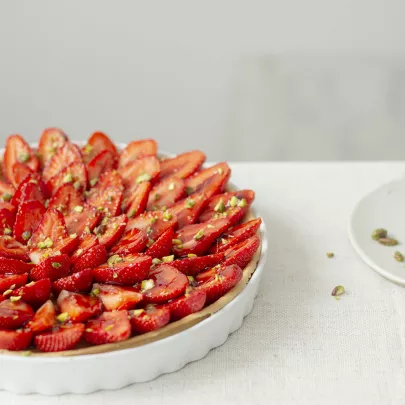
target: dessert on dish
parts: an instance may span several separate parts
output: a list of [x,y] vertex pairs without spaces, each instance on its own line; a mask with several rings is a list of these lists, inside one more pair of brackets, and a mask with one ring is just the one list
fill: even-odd
[[243,272],[260,248],[260,239],[257,233],[261,218],[246,218],[254,197],[252,190],[225,191],[232,171],[225,162],[204,169],[205,154],[199,151],[187,152],[172,158],[160,157],[154,139],[132,141],[121,152],[104,133],[93,133],[83,148],[75,144],[59,129],[51,128],[43,132],[37,150],[32,149],[19,135],[8,136],[3,159],[3,171],[0,185],[0,350],[23,351],[60,352],[92,345],[120,343],[139,335],[158,330],[171,322],[181,322],[212,304],[235,287],[243,277]]

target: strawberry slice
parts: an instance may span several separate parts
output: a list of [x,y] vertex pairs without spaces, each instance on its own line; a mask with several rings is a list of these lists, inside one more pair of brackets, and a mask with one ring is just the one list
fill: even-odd
[[108,150],[104,150],[98,154],[89,162],[87,166],[89,182],[91,184],[98,180],[100,175],[103,173],[117,169],[118,164],[118,160],[117,155],[112,152]]
[[15,222],[14,227],[13,233],[16,240],[22,244],[26,244],[31,237],[33,232],[38,226],[46,211],[46,210],[42,203],[38,201],[29,201],[21,204],[18,210]]
[[30,345],[33,335],[31,331],[19,329],[20,330],[0,330],[0,349],[3,349],[13,351],[17,351],[24,350]]
[[135,228],[144,231],[153,242],[168,229],[174,227],[177,223],[177,219],[175,215],[171,214],[170,210],[164,212],[159,211],[153,212],[146,212],[136,217],[129,220],[126,229],[126,232]]
[[192,256],[173,261],[169,264],[188,276],[194,276],[206,269],[215,266],[221,262],[224,258],[224,253],[223,252],[219,253],[200,257],[191,255]]
[[[206,292],[207,297],[206,300],[206,304],[210,304],[215,301],[221,297],[235,286],[241,279],[243,275],[242,269],[237,265],[233,264],[225,267],[215,268],[206,272],[198,274],[195,280],[200,283],[198,288]],[[209,274],[208,280],[205,273]]]
[[150,182],[145,182],[138,184],[134,183],[128,188],[124,191],[123,195],[122,206],[122,210],[127,213],[128,217],[131,218],[141,214],[144,212],[147,204],[149,193],[152,187]]
[[97,294],[98,298],[101,300],[106,311],[122,310],[126,310],[133,309],[143,298],[142,294],[138,292],[135,288],[129,287],[122,287],[105,284],[93,284],[93,294]]
[[[19,242],[11,236],[0,236],[0,257],[15,259],[25,261],[29,260],[28,252],[28,248],[24,245]],[[1,209],[0,211],[0,217],[1,215]]]
[[19,260],[10,258],[0,257],[0,275],[11,274],[21,274],[28,273],[33,267],[33,265]]
[[12,231],[15,223],[16,217],[15,212],[12,211],[6,208],[1,208],[0,211],[0,235],[8,235],[12,234]]
[[74,251],[75,251],[80,241],[79,237],[75,235],[71,235],[71,236],[58,241],[54,248],[44,249],[32,249],[29,254],[31,261],[35,264],[39,263],[46,258],[58,256],[62,254],[70,255]]
[[210,250],[211,253],[221,252],[225,251],[231,247],[240,243],[256,234],[262,222],[261,218],[257,218],[236,226],[235,226],[228,229],[226,233],[221,236],[213,245]]
[[146,278],[149,272],[150,267],[152,263],[152,258],[148,256],[139,254],[140,255],[129,255],[122,257],[115,255],[110,257],[107,264],[100,266],[93,270],[95,280],[100,283],[107,283],[119,285],[132,285]]
[[32,280],[37,281],[43,279],[49,279],[52,281],[58,280],[60,278],[65,277],[69,274],[70,270],[70,260],[67,254],[61,254],[55,256],[47,257],[40,261],[31,271],[30,276]]
[[88,182],[87,171],[85,165],[81,161],[77,161],[72,163],[66,167],[59,173],[53,177],[47,182],[47,186],[50,194],[54,194],[61,186],[68,183],[72,183],[75,188],[79,190],[86,190]]
[[73,267],[72,270],[73,273],[82,272],[82,270],[95,268],[101,265],[107,261],[108,255],[105,245],[99,244],[88,249],[77,258]]
[[187,225],[193,224],[198,221],[198,217],[208,201],[204,192],[199,192],[179,201],[173,205],[169,210],[177,217],[178,225],[180,229]]
[[170,207],[176,202],[182,198],[185,194],[185,189],[184,180],[183,180],[176,176],[167,177],[154,186],[149,195],[147,206],[148,211],[156,210],[160,210],[165,207]]
[[25,178],[19,185],[16,191],[11,200],[11,202],[15,207],[19,207],[23,202],[30,201],[39,201],[44,204],[45,200],[45,197],[48,196],[46,186],[39,174],[36,173]]
[[13,290],[11,296],[19,297],[20,296],[22,300],[32,306],[37,308],[43,304],[49,299],[51,291],[51,283],[50,279],[42,279],[36,282],[32,282],[21,287]]
[[95,184],[91,184],[91,187],[96,187],[100,195],[104,193],[106,189],[110,188],[111,187],[117,187],[122,191],[124,191],[124,187],[123,182],[121,177],[116,170],[112,170],[114,171],[109,171],[104,173],[100,175],[99,179]]
[[176,244],[173,248],[174,253],[178,256],[185,256],[189,254],[195,254],[200,256],[207,252],[216,238],[224,232],[229,227],[230,223],[227,218],[221,218],[201,224],[188,225],[178,231],[175,235]]
[[113,155],[117,155],[117,151],[115,146],[108,136],[101,132],[94,132],[88,140],[87,144],[83,147],[82,151],[84,160],[87,163],[91,161],[94,157],[104,150],[110,151]]
[[43,332],[48,330],[55,326],[56,322],[56,312],[55,307],[51,300],[48,300],[38,309],[33,318],[27,325],[27,329],[31,330],[35,334]]
[[97,236],[88,233],[84,233],[79,239],[79,244],[76,251],[72,254],[71,259],[72,266],[73,265],[75,265],[76,261],[91,248],[99,244]]
[[3,171],[8,180],[15,186],[16,188],[18,184],[15,179],[13,173],[13,166],[15,162],[19,162],[24,164],[28,166],[32,171],[37,172],[39,169],[39,161],[29,146],[23,138],[19,135],[12,135],[7,138],[5,151],[3,161]]
[[40,139],[38,148],[38,152],[40,161],[42,167],[46,166],[56,152],[60,150],[64,146],[67,141],[67,137],[65,133],[61,130],[57,128],[48,128],[43,131]]
[[119,168],[119,174],[121,175],[125,187],[129,187],[134,181],[138,184],[147,181],[152,181],[159,175],[160,171],[160,167],[158,159],[154,156],[145,156],[147,157],[140,158],[135,161],[131,162],[124,166]]
[[15,329],[20,327],[24,324],[32,319],[34,315],[34,312],[30,306],[22,301],[18,301],[6,300],[1,302],[0,303],[0,328],[9,329]]
[[68,232],[70,235],[73,234],[81,235],[84,233],[91,231],[97,226],[100,221],[102,217],[101,211],[89,204],[86,203],[82,206],[76,206],[69,214],[65,216],[65,221]]
[[66,215],[73,211],[77,207],[80,212],[80,207],[83,207],[84,203],[84,199],[81,192],[74,187],[72,183],[67,183],[59,188],[50,200],[47,208],[53,208],[58,210],[64,215]]
[[233,264],[236,264],[243,269],[244,269],[251,260],[258,249],[260,245],[260,239],[256,234],[254,236],[245,240],[238,244],[231,247],[225,251],[225,259],[222,265],[225,266]]
[[12,185],[0,180],[0,199],[3,201],[7,202],[11,200],[15,192],[15,188]]
[[164,307],[169,309],[171,316],[171,320],[174,321],[181,319],[193,313],[200,311],[204,306],[206,299],[206,293],[204,290],[200,289],[187,288],[185,294],[171,301],[164,305]]
[[34,171],[32,170],[26,165],[17,161],[13,164],[12,168],[12,172],[14,180],[14,184],[17,188],[26,177],[34,175]]
[[173,174],[180,178],[184,179],[190,176],[199,169],[204,162],[206,158],[205,154],[202,152],[197,150],[195,151],[187,152],[179,155],[173,158],[165,159],[161,161],[161,171],[160,176],[163,177],[169,176]]
[[135,228],[125,233],[118,243],[113,246],[110,251],[112,254],[121,255],[125,256],[125,255],[143,252],[148,242],[148,238],[145,232],[136,228]]
[[134,161],[145,156],[156,155],[157,151],[157,143],[152,139],[144,139],[146,140],[133,141],[128,144],[122,151],[120,155],[119,163],[119,167],[121,168]]
[[102,306],[101,302],[98,298],[64,290],[62,290],[57,299],[57,303],[62,314],[63,313],[67,313],[68,318],[65,318],[75,323],[85,321],[94,316],[99,315],[102,311]]
[[161,264],[150,271],[149,279],[143,281],[141,286],[145,301],[151,303],[155,303],[157,304],[166,302],[179,296],[184,292],[188,284],[188,278],[174,267],[167,264]]
[[131,334],[131,325],[129,320],[127,311],[116,311],[114,312],[105,312],[96,319],[91,320],[87,322],[84,334],[84,339],[88,342],[95,345],[105,344],[127,340]]
[[170,309],[162,307],[157,307],[153,305],[149,304],[143,309],[136,309],[129,312],[131,318],[130,320],[133,331],[138,334],[141,334],[153,331],[161,328],[169,323],[170,319]]
[[161,258],[170,255],[172,247],[172,240],[174,237],[174,232],[172,228],[169,228],[149,247],[145,253],[149,256],[153,258]]
[[206,221],[204,222],[208,222],[212,220],[220,218],[227,218],[229,221],[230,225],[234,225],[240,223],[240,222],[243,218],[245,215],[245,211],[243,208],[239,207],[235,206],[237,207],[228,207],[225,212],[221,213],[215,213],[212,218],[210,218]]
[[1,276],[0,279],[0,294],[5,294],[3,293],[7,292],[6,296],[7,295],[9,294],[11,289],[14,288],[22,286],[26,284],[28,279],[28,273],[23,273],[25,274],[18,274],[6,276],[7,277]]
[[96,229],[95,227],[94,233],[98,236],[100,244],[105,245],[107,250],[112,246],[120,239],[124,232],[127,225],[128,220],[127,216],[124,214],[117,217],[109,218],[105,217],[100,225]]
[[68,350],[73,349],[79,342],[84,332],[84,324],[79,323],[72,325],[62,325],[57,329],[47,332],[39,334],[34,338],[34,344],[37,349],[43,352],[56,352]]
[[52,288],[57,296],[62,290],[73,292],[86,292],[90,291],[92,285],[93,279],[93,273],[92,269],[86,269],[75,273],[71,275],[57,280],[52,283]]
[[108,187],[101,195],[97,188],[93,188],[90,193],[87,199],[87,202],[102,212],[106,216],[112,217],[120,214],[122,199],[122,191],[117,187]]

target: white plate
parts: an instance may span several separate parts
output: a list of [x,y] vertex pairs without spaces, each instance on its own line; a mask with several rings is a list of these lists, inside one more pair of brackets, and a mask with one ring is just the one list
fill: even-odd
[[[399,263],[392,257],[397,250],[405,254],[405,179],[400,179],[384,185],[378,188],[366,196],[356,205],[349,222],[349,237],[353,246],[363,260],[373,269],[378,273],[389,280],[400,285],[405,286],[405,270],[404,263]],[[388,234],[396,239],[401,243],[397,246],[391,247],[383,246],[371,238],[372,231],[378,228],[384,228],[388,230]]]

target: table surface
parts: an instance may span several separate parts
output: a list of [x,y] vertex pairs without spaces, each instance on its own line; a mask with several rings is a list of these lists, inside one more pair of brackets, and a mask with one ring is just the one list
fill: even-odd
[[[232,179],[239,187],[255,189],[257,198],[255,205],[265,220],[269,233],[269,255],[261,287],[253,310],[239,330],[232,334],[224,345],[212,351],[202,360],[188,365],[180,371],[162,376],[151,382],[134,385],[118,391],[105,391],[85,396],[66,395],[55,398],[36,395],[20,396],[0,391],[0,403],[12,405],[41,404],[77,405],[134,404],[184,405],[213,403],[230,404],[335,404],[405,404],[405,290],[385,280],[363,264],[350,245],[347,235],[348,219],[355,204],[364,194],[381,184],[404,174],[405,163],[240,163],[232,165],[233,173]],[[335,300],[330,294],[335,285],[343,285],[347,292],[340,300]],[[335,252],[335,259],[325,258],[328,251]]]

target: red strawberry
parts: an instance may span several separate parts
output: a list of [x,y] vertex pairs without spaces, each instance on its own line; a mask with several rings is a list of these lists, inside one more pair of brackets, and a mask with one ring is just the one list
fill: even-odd
[[26,178],[34,174],[34,171],[32,170],[26,165],[17,161],[17,162],[14,163],[12,167],[12,171],[14,182],[15,187],[18,187],[21,182]]
[[101,265],[107,261],[108,255],[105,245],[101,244],[98,244],[88,249],[77,258],[73,267],[72,270],[73,273],[81,272],[86,269],[92,269],[96,267]]
[[90,184],[98,180],[100,175],[108,171],[114,170],[118,167],[118,162],[117,155],[112,152],[108,150],[104,150],[98,154],[88,163],[87,168],[88,172],[88,176]]
[[15,330],[0,330],[0,349],[15,351],[25,350],[30,344],[33,336],[32,332],[28,330],[21,330],[23,329]]
[[177,217],[178,225],[180,229],[187,225],[190,225],[197,222],[199,214],[204,208],[207,202],[207,199],[203,191],[192,195],[179,201],[171,206],[170,211]]
[[171,320],[174,321],[181,319],[193,313],[200,311],[204,306],[206,299],[206,292],[201,289],[190,289],[188,288],[183,296],[181,296],[171,301],[164,305],[164,307],[169,309],[171,316]]
[[38,263],[31,271],[30,276],[32,280],[37,281],[42,279],[49,278],[52,282],[68,275],[70,270],[70,260],[67,254],[61,254],[59,255],[53,256],[45,258]]
[[12,211],[6,208],[1,208],[0,211],[0,235],[8,235],[12,234],[12,231],[15,223],[16,217],[15,212]]
[[224,253],[223,252],[219,253],[205,256],[195,256],[187,257],[174,261],[170,263],[173,267],[175,267],[180,271],[185,274],[189,276],[194,276],[196,275],[205,269],[210,268],[217,265],[222,261],[224,257]]
[[180,178],[184,179],[190,176],[199,169],[199,168],[203,163],[205,161],[206,157],[204,153],[200,151],[191,151],[179,155],[173,158],[169,158],[161,161],[161,171],[160,176],[165,177],[173,174]]
[[50,257],[55,257],[62,254],[70,255],[74,251],[75,251],[80,241],[79,236],[71,236],[61,240],[57,242],[56,246],[54,248],[44,249],[32,249],[29,254],[31,260],[34,264],[38,264],[43,260]]
[[147,204],[147,208],[149,211],[154,210],[159,210],[165,207],[170,207],[176,202],[182,198],[185,194],[185,189],[184,180],[181,179],[175,176],[167,177],[154,186],[149,195],[148,203]]
[[11,200],[15,192],[15,188],[12,185],[0,180],[0,199],[3,201],[7,202]]
[[145,253],[149,256],[153,258],[161,258],[170,255],[172,247],[172,240],[174,237],[174,232],[172,228],[169,228],[149,247]]
[[160,167],[158,159],[154,156],[146,156],[129,163],[119,169],[119,174],[121,175],[125,187],[129,187],[133,182],[140,183],[147,181],[152,181],[159,175],[160,171]]
[[48,205],[48,209],[53,208],[59,211],[64,215],[67,215],[77,207],[82,207],[84,204],[84,200],[81,192],[74,187],[72,183],[67,183],[59,188],[50,200]]
[[147,204],[149,193],[151,189],[151,182],[143,182],[139,184],[134,183],[124,191],[122,203],[122,208],[127,214],[129,218],[131,218],[141,214],[144,212]]
[[122,195],[121,190],[117,187],[111,187],[104,190],[102,194],[99,193],[97,187],[96,187],[91,190],[89,195],[87,199],[87,202],[98,209],[106,216],[112,217],[118,215],[119,215],[121,209]]
[[86,292],[90,291],[92,285],[93,279],[93,273],[92,269],[84,269],[86,270],[79,271],[73,274],[63,278],[58,279],[52,283],[52,287],[55,294],[59,294],[63,290],[74,292]]
[[86,163],[91,161],[94,157],[104,150],[110,151],[114,155],[118,154],[115,146],[112,142],[107,135],[101,132],[94,132],[88,140],[87,144],[83,147],[82,151],[84,160]]
[[38,309],[33,318],[27,325],[27,329],[31,330],[35,334],[43,332],[52,328],[56,323],[56,312],[55,307],[51,300],[48,300]]
[[61,172],[49,179],[47,185],[49,192],[53,195],[58,189],[60,187],[68,183],[72,183],[74,187],[80,190],[86,190],[88,182],[87,171],[85,165],[80,161],[75,161],[68,166],[64,168]]
[[101,211],[91,205],[85,203],[83,206],[76,206],[76,209],[75,209],[65,216],[65,221],[67,229],[69,234],[74,234],[81,235],[86,232],[92,231],[97,226],[100,221],[102,217]]
[[106,311],[122,310],[126,310],[133,309],[138,303],[142,301],[143,297],[137,290],[131,287],[122,287],[105,284],[93,284],[93,293],[96,294],[97,293],[98,298],[101,300]]
[[130,320],[133,331],[138,334],[141,334],[153,331],[161,328],[170,322],[170,310],[166,308],[162,307],[157,307],[153,305],[148,305],[143,309],[136,309],[130,312]]
[[94,246],[99,245],[98,238],[94,235],[88,233],[84,233],[79,239],[80,241],[77,250],[73,253],[71,257],[71,262],[73,266],[79,258],[85,253]]
[[144,255],[130,255],[123,257],[117,255],[110,257],[108,264],[100,266],[93,271],[94,273],[95,280],[100,283],[107,283],[121,285],[132,285],[142,280],[147,277],[152,261],[151,257]]
[[146,140],[133,141],[128,144],[122,151],[120,155],[119,166],[120,168],[140,158],[151,155],[156,155],[157,151],[157,143],[152,139],[144,139]]
[[34,307],[38,307],[45,303],[49,299],[51,291],[51,283],[50,279],[41,279],[41,280],[27,284],[19,288],[13,290],[11,296],[21,297],[23,301]]
[[111,253],[119,255],[125,255],[143,252],[148,242],[148,238],[145,232],[136,228],[135,228],[123,234],[125,235],[120,239],[118,243],[113,246],[110,251]]
[[118,187],[122,192],[124,189],[123,183],[122,179],[116,170],[112,170],[114,171],[109,171],[101,174],[98,181],[96,182],[95,186],[100,194],[104,194],[105,190],[111,187]]
[[62,325],[57,329],[52,331],[39,334],[35,336],[34,341],[35,347],[39,350],[43,352],[56,352],[68,350],[73,349],[80,340],[84,332],[84,324],[78,323],[79,324],[67,325]]
[[128,318],[128,311],[115,311],[113,312],[105,312],[96,319],[90,320],[87,322],[84,334],[84,339],[88,342],[95,345],[105,344],[127,340],[131,334],[131,325]]
[[157,303],[157,304],[166,302],[181,295],[185,290],[188,284],[188,278],[174,267],[167,264],[161,264],[150,271],[149,280],[144,280],[141,286],[145,301],[152,303]]
[[18,210],[14,227],[14,231],[13,231],[15,239],[20,243],[27,244],[28,240],[30,239],[33,232],[38,226],[45,213],[46,210],[42,203],[38,201],[29,201],[21,204]]
[[42,167],[46,166],[53,156],[57,152],[63,147],[67,140],[66,134],[61,130],[57,128],[48,128],[43,131],[40,139],[38,149],[39,156]]
[[0,328],[9,329],[15,329],[21,326],[32,319],[34,315],[34,311],[32,309],[29,305],[22,301],[16,301],[6,300],[1,302],[0,303]]
[[102,306],[101,302],[98,298],[64,290],[62,290],[58,297],[57,302],[61,313],[67,313],[69,320],[73,322],[81,322],[85,321],[94,316],[99,315],[102,311]]
[[96,229],[95,227],[94,233],[99,237],[99,243],[105,245],[107,250],[117,242],[121,237],[125,230],[128,221],[127,216],[124,214],[117,217],[109,218],[105,217],[102,222]]
[[245,240],[238,244],[231,247],[225,251],[225,259],[222,265],[225,266],[233,264],[236,264],[243,269],[244,269],[251,260],[258,249],[260,245],[260,239],[256,234],[250,238]]
[[23,202],[32,201],[38,201],[44,204],[47,193],[47,189],[45,184],[38,173],[25,178],[19,185],[16,191],[11,200],[11,202],[15,207],[19,207]]
[[28,248],[24,245],[19,242],[11,236],[0,236],[0,256],[3,257],[20,260],[25,261],[29,260],[28,252]]
[[25,274],[18,274],[6,276],[1,276],[0,281],[0,294],[2,294],[11,289],[14,288],[22,286],[26,284],[28,279],[28,273],[23,273]]
[[4,257],[0,257],[0,275],[11,274],[23,274],[29,272],[33,267],[33,265],[16,259],[8,258]]

